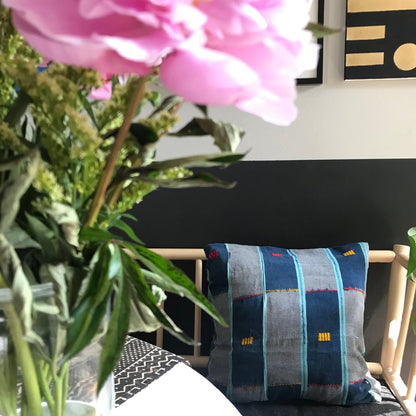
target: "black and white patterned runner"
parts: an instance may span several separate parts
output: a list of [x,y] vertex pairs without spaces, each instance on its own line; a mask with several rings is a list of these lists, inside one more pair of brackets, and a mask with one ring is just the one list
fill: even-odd
[[115,396],[115,403],[116,407],[120,405],[132,397],[179,363],[184,363],[189,364],[185,359],[167,351],[148,343],[129,336],[126,341],[121,358],[114,372]]

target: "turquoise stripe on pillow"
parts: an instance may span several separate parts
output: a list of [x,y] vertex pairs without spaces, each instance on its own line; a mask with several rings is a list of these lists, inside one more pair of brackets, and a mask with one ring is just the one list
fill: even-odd
[[266,281],[266,277],[264,263],[264,259],[263,254],[261,250],[261,247],[257,246],[257,250],[258,250],[261,269],[262,275],[263,302],[263,349],[264,371],[264,400],[268,401],[268,386],[267,365],[267,302]]
[[229,362],[228,372],[227,391],[227,395],[232,401],[232,392],[233,388],[232,381],[232,367],[233,345],[233,304],[232,285],[230,271],[230,264],[229,260],[230,258],[230,253],[228,244],[225,245],[227,252],[227,270],[228,292],[228,299],[229,317],[230,323],[229,321],[230,335],[230,347],[228,360]]
[[340,344],[341,366],[342,376],[341,391],[339,400],[339,404],[345,405],[347,400],[349,383],[348,374],[348,365],[347,348],[345,324],[345,309],[344,290],[344,286],[342,277],[338,262],[330,249],[324,249],[333,265],[337,285],[338,303],[339,303],[338,310],[339,314],[340,338]]
[[369,259],[368,252],[368,244],[363,242],[360,242],[359,245],[361,249],[364,258],[365,264],[365,275],[364,290],[366,291],[367,282],[368,272]]
[[288,250],[288,254],[292,257],[295,265],[297,277],[298,289],[299,297],[300,327],[301,331],[300,336],[301,337],[300,342],[301,378],[301,387],[300,398],[304,397],[307,391],[308,383],[308,359],[307,355],[308,347],[307,321],[306,306],[306,299],[304,282],[302,268],[296,255],[292,250]]

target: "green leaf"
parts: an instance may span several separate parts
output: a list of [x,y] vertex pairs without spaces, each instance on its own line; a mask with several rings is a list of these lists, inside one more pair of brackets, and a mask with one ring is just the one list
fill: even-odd
[[149,166],[137,169],[138,172],[143,171],[159,171],[177,167],[179,166],[187,168],[204,167],[211,167],[225,165],[236,162],[242,159],[246,155],[230,152],[221,153],[206,155],[199,155],[186,157],[151,163]]
[[[130,292],[130,311],[129,332],[152,332],[160,328],[161,324],[152,312],[150,308],[138,300],[133,286],[132,285]],[[157,306],[160,306],[161,302],[166,299],[166,295],[164,293],[161,289],[157,288],[153,285],[151,289],[156,299]]]
[[159,92],[155,91],[149,91],[149,93],[147,96],[147,100],[151,103],[153,107],[157,107],[160,106],[161,98],[161,96]]
[[43,260],[48,263],[56,263],[68,261],[79,262],[82,261],[73,246],[67,241],[57,224],[52,221],[48,225],[36,217],[25,212],[28,225],[28,231],[35,240],[41,245]]
[[5,236],[10,243],[15,249],[36,248],[40,249],[42,247],[36,241],[32,239],[28,233],[20,227],[19,227],[15,221],[5,234]]
[[205,105],[195,104],[194,102],[194,106],[200,110],[204,115],[206,117],[208,117],[208,107]]
[[137,218],[136,217],[132,215],[127,213],[123,213],[121,216],[122,218],[126,218],[134,221],[137,222]]
[[96,129],[99,129],[99,126],[96,118],[94,112],[94,110],[89,99],[88,98],[84,93],[80,92],[79,96],[81,100],[83,106],[85,110],[89,116],[94,125]]
[[196,174],[190,177],[172,179],[154,178],[142,176],[137,178],[138,181],[151,184],[160,187],[182,189],[182,188],[197,187],[218,187],[222,188],[229,189],[233,188],[236,184],[236,182],[226,182],[219,179],[207,173],[202,173]]
[[50,282],[52,283],[55,295],[54,299],[55,299],[56,306],[59,310],[59,318],[62,323],[69,323],[70,318],[67,294],[68,293],[67,280],[67,269],[68,265],[61,263],[54,265],[45,263],[41,265],[39,273],[41,278],[43,282]]
[[111,233],[108,231],[97,228],[89,227],[85,227],[87,228],[82,228],[79,234],[79,237],[80,241],[92,242],[103,243],[101,242],[106,242],[112,240],[118,240],[121,238],[120,237],[116,235]]
[[90,274],[86,290],[79,303],[72,314],[73,320],[68,329],[68,336],[67,345],[65,351],[65,359],[67,360],[74,356],[87,345],[88,345],[97,333],[106,311],[115,280],[114,277],[120,270],[120,259],[119,252],[112,251],[107,244],[102,246],[93,258],[92,262],[93,266]]
[[115,279],[121,275],[122,275],[122,266],[120,250],[118,246],[114,244],[108,244],[109,256],[108,278],[111,280]]
[[33,149],[29,154],[21,159],[18,164],[16,164],[10,173],[8,178],[0,188],[0,192],[1,196],[0,201],[0,232],[5,233],[11,226],[14,222],[20,206],[20,200],[31,184],[35,176],[39,166],[40,160],[40,154],[38,149]]
[[67,242],[73,246],[78,247],[79,220],[76,210],[70,205],[54,202],[44,210],[55,222],[61,226],[64,235]]
[[144,245],[144,244],[136,235],[133,230],[130,226],[120,219],[119,219],[112,222],[112,226],[121,230],[127,234],[129,238],[139,244]]
[[149,117],[149,118],[153,118],[161,112],[169,112],[176,111],[179,106],[184,102],[183,98],[173,95],[165,98],[159,106],[159,107],[154,110]]
[[[70,326],[68,333],[68,340],[65,349],[64,361],[68,361],[80,352],[84,348],[91,343],[99,331],[108,308],[111,293],[110,289],[101,303],[96,304],[91,298],[78,307],[77,313],[74,317],[74,324]],[[77,329],[76,338],[73,336]],[[77,326],[82,323],[82,327]]]
[[241,128],[231,123],[227,123],[220,121],[215,121],[209,118],[194,118],[180,130],[169,135],[180,137],[185,136],[193,136],[210,135],[215,138],[215,143],[221,151],[228,152],[234,152],[240,143],[245,133]]
[[193,342],[191,338],[184,334],[182,330],[174,324],[174,323],[158,305],[157,300],[152,291],[147,284],[143,276],[140,268],[132,257],[123,251],[121,253],[125,277],[127,278],[134,289],[130,296],[133,301],[140,302],[149,308],[149,309],[153,315],[165,329],[173,335],[185,343],[192,344]]
[[191,121],[186,124],[186,125],[176,132],[169,133],[169,136],[181,137],[192,136],[201,136],[209,134],[203,129],[199,123],[198,124],[197,118],[193,118]]
[[310,22],[305,29],[311,31],[315,38],[321,38],[328,35],[334,34],[339,32],[339,30],[337,29],[330,28],[317,23],[314,23]]
[[244,130],[233,124],[220,121],[215,121],[211,119],[205,118],[197,119],[198,124],[210,135],[214,137],[215,143],[221,151],[226,152],[234,152],[237,148],[241,141],[245,133]]
[[117,278],[117,289],[115,293],[111,315],[107,330],[103,342],[99,363],[97,386],[97,390],[100,391],[109,375],[110,375],[117,363],[121,354],[128,331],[129,323],[130,306],[127,300],[129,295],[129,286],[127,280],[121,272]]
[[139,123],[132,123],[130,126],[129,130],[131,134],[132,134],[139,144],[140,146],[144,146],[150,143],[154,143],[158,141],[159,137],[153,129],[143,124]]
[[410,253],[409,258],[407,275],[410,279],[414,281],[414,278],[413,273],[415,272],[416,268],[416,227],[413,227],[408,230],[408,236],[410,247]]
[[31,342],[39,345],[43,345],[43,341],[34,333],[32,329],[33,321],[32,317],[33,299],[32,289],[23,271],[22,265],[18,256],[15,250],[6,239],[4,235],[0,233],[0,273],[7,285],[12,290],[13,302],[13,306],[17,313],[21,324],[23,333],[26,339]]
[[175,293],[181,294],[189,299],[214,318],[222,325],[226,325],[226,323],[216,310],[214,306],[197,290],[193,282],[181,271],[168,260],[158,255],[144,247],[132,244],[124,244],[137,258],[141,262],[152,271],[160,276],[159,283],[153,282],[163,289],[169,290],[168,287],[175,287]]

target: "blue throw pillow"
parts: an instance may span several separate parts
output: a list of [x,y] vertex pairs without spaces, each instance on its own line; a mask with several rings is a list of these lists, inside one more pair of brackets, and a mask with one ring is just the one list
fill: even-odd
[[263,401],[267,400],[284,402],[296,399],[309,399],[333,404],[346,405],[369,402],[379,399],[379,385],[369,374],[364,357],[363,318],[368,261],[368,245],[363,242],[331,248],[293,250],[274,247],[249,246],[232,244],[210,244],[205,249],[208,260],[208,278],[210,295],[215,306],[229,324],[228,329],[216,324],[216,335],[208,367],[208,378],[235,402]]

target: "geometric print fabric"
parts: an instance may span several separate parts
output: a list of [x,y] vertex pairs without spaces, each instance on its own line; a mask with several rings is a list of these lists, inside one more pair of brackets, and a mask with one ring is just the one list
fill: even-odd
[[208,260],[207,264],[210,296],[214,304],[229,324],[227,330],[216,324],[216,338],[210,355],[208,378],[222,390],[232,401],[241,402],[273,400],[279,402],[303,398],[341,405],[371,402],[377,397],[377,384],[369,374],[364,358],[363,319],[368,259],[368,245],[364,243],[355,243],[333,248],[293,250],[274,247],[266,247],[229,244],[210,244],[205,249]]

